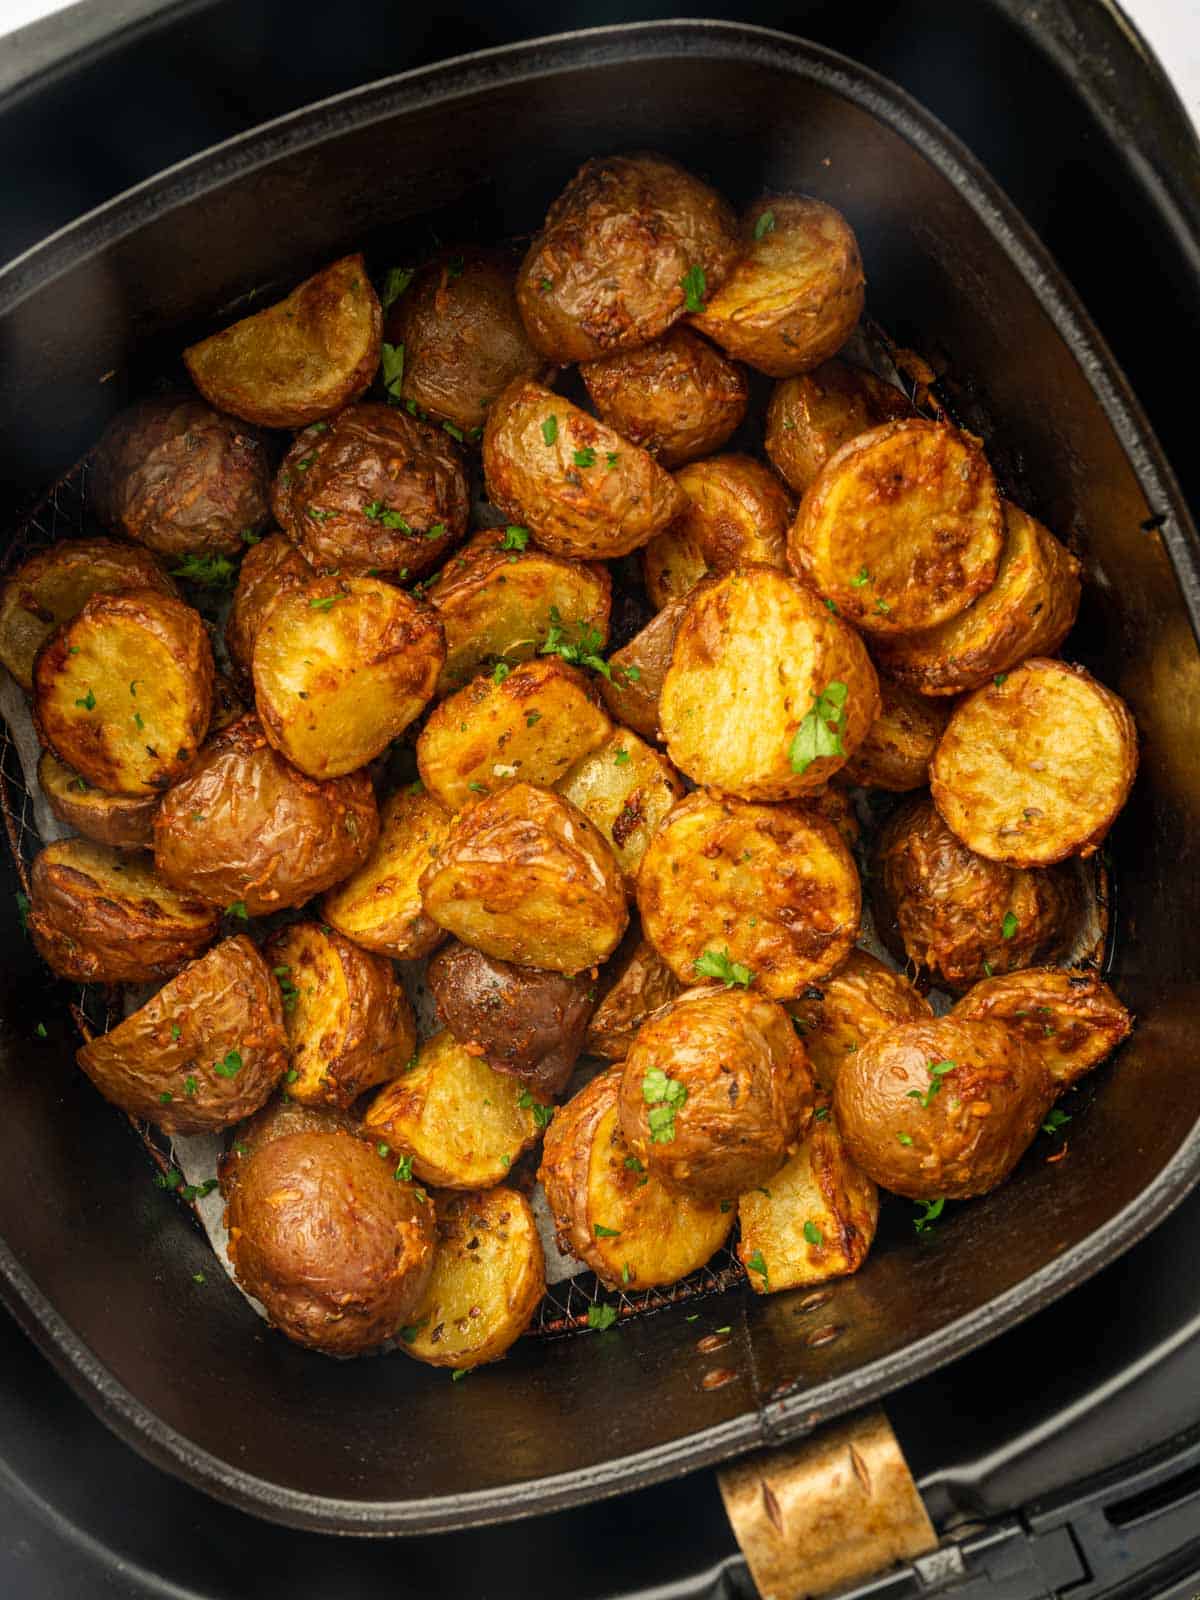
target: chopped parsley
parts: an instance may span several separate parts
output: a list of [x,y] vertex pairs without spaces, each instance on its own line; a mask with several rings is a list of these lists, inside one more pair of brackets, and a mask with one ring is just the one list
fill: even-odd
[[823,1233],[820,1227],[810,1219],[805,1221],[802,1232],[805,1240],[808,1244],[817,1247],[822,1247],[824,1243]]
[[403,267],[392,267],[386,273],[380,294],[381,306],[386,309],[407,290],[415,274],[415,269]]
[[753,232],[755,241],[759,241],[767,234],[775,230],[775,215],[772,209],[768,209],[760,215],[755,224]]
[[390,398],[398,401],[402,399],[401,391],[403,382],[405,361],[404,344],[392,345],[385,342],[381,347],[381,363],[384,386]]
[[957,1063],[951,1060],[945,1060],[937,1063],[931,1062],[927,1063],[931,1081],[926,1091],[913,1090],[907,1091],[907,1097],[915,1099],[925,1110],[930,1107],[933,1097],[941,1091],[945,1076],[956,1069]]
[[413,1156],[409,1153],[400,1159],[393,1175],[396,1182],[408,1182],[412,1180],[413,1174]]
[[1002,924],[1001,930],[1004,940],[1012,939],[1018,931],[1019,922],[1012,910],[1006,912]]
[[406,519],[398,512],[385,506],[382,502],[375,500],[363,506],[363,515],[369,520],[378,522],[383,526],[408,533],[413,531]]
[[642,1087],[643,1100],[650,1108],[648,1118],[651,1143],[673,1142],[675,1136],[675,1119],[677,1111],[687,1100],[687,1087],[680,1081],[669,1078],[662,1068],[652,1067],[644,1076]]
[[309,608],[325,612],[329,612],[338,599],[343,596],[338,595],[332,595],[321,598],[314,598],[309,601]]
[[614,1230],[597,1223],[594,1226],[594,1235],[598,1238],[614,1238],[620,1236],[620,1230]]
[[550,414],[543,422],[541,426],[542,437],[547,446],[551,446],[556,442],[558,434],[558,420],[556,414]]
[[1049,1112],[1046,1120],[1042,1125],[1042,1131],[1052,1136],[1057,1135],[1065,1125],[1071,1120],[1071,1116],[1056,1108]]
[[27,895],[18,891],[15,895],[15,900],[22,929],[28,931],[28,916],[30,908],[30,901]]
[[764,1289],[769,1290],[769,1276],[768,1269],[761,1251],[757,1250],[746,1263],[747,1269],[762,1276]]
[[443,429],[447,434],[460,443],[464,442],[464,434],[457,426],[448,421],[444,421],[442,424]]
[[214,1072],[220,1077],[230,1079],[236,1077],[243,1067],[243,1059],[238,1049],[231,1049],[226,1055],[223,1060],[214,1064]]
[[628,1169],[640,1173],[645,1170],[644,1166],[636,1156],[630,1155],[624,1159],[624,1166]]
[[248,920],[248,915],[245,900],[239,900],[232,903],[226,907],[226,915],[235,918],[242,920]]
[[582,468],[589,468],[594,466],[596,458],[595,450],[589,446],[574,450],[573,459],[575,465]]
[[929,1201],[920,1201],[916,1203],[924,1208],[920,1215],[914,1218],[914,1228],[917,1233],[923,1233],[931,1229],[943,1212],[945,1201],[944,1197]]
[[501,550],[525,550],[531,534],[527,528],[516,525],[508,525],[505,530],[505,536],[500,546]]
[[905,1132],[899,1132],[897,1135],[898,1142],[905,1147],[911,1147],[914,1143],[911,1135]]
[[555,1108],[538,1102],[533,1096],[530,1090],[526,1089],[521,1094],[517,1103],[519,1108],[532,1111],[536,1126],[540,1129],[545,1129],[553,1117]]
[[493,680],[496,684],[500,684],[510,675],[511,669],[509,665],[501,661],[496,663],[492,674]]
[[626,748],[617,752],[614,759],[616,765],[623,765],[628,763],[630,759],[630,752]]
[[47,1030],[44,1023],[39,1021],[35,1028],[35,1034],[40,1039],[46,1039],[48,1036]]
[[704,269],[698,264],[692,266],[680,281],[680,286],[684,290],[686,307],[688,312],[701,312],[704,308],[704,300],[707,290],[707,281]]
[[1008,675],[1004,673],[1000,673],[995,675],[993,680],[994,684],[997,688],[1002,687]]
[[883,598],[877,598],[875,608],[877,614],[886,615],[890,613],[891,607]]
[[618,1314],[616,1308],[608,1304],[596,1304],[589,1307],[587,1314],[587,1326],[591,1329],[598,1331],[605,1331],[611,1328],[617,1321]]
[[188,1097],[194,1097],[197,1092],[197,1081],[194,1076],[188,1075],[185,1079],[185,1095]]
[[705,950],[702,956],[693,960],[693,967],[697,976],[714,978],[723,981],[728,989],[738,985],[747,990],[754,980],[754,975],[748,967],[731,960],[728,946],[723,953],[712,950]]
[[833,680],[814,698],[812,706],[801,722],[790,747],[789,758],[793,771],[802,776],[818,758],[845,755],[841,734],[848,689],[843,681]]
[[619,456],[619,452],[608,452],[606,455],[606,464],[609,469],[616,467]]
[[871,581],[871,575],[867,567],[864,565],[860,567],[858,574],[851,581],[851,586],[855,588],[861,588]]
[[237,570],[235,563],[223,555],[207,556],[188,554],[180,566],[172,570],[172,574],[206,587],[223,588],[232,586]]
[[578,637],[573,641],[567,637],[566,627],[556,606],[551,606],[549,615],[551,626],[545,643],[541,648],[540,654],[557,654],[567,663],[589,667],[612,681],[612,673],[609,665],[599,654],[603,639],[598,629],[578,619],[571,626],[577,630]]
[[76,699],[75,705],[90,712],[95,708],[96,700],[92,690],[90,687],[85,697]]

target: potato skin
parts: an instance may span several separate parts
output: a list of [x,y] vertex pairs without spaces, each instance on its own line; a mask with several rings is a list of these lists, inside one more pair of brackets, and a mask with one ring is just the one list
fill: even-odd
[[249,1159],[261,1147],[275,1139],[298,1133],[357,1132],[357,1123],[351,1113],[325,1105],[307,1105],[295,1100],[285,1092],[275,1094],[253,1114],[235,1125],[231,1132],[228,1145],[217,1163],[220,1192],[227,1203]]
[[[826,782],[858,748],[878,714],[880,702],[876,675],[861,639],[809,591],[784,574],[765,567],[753,567],[719,578],[691,599],[678,630],[659,705],[659,719],[671,759],[693,782],[747,799],[772,801],[796,798]],[[797,773],[789,756],[799,728],[829,684],[840,681],[848,689],[837,730],[843,754],[821,755]]]
[[686,608],[686,601],[679,600],[661,609],[632,640],[608,658],[612,676],[601,680],[598,686],[602,698],[612,716],[648,741],[661,742],[658,711],[662,687],[671,659],[676,634]]
[[1044,658],[1030,658],[1001,679],[972,693],[954,710],[931,762],[930,781],[934,802],[949,827],[969,848],[991,860],[1019,867],[1045,867],[1075,855],[1086,857],[1095,853],[1128,798],[1138,765],[1138,733],[1126,703],[1079,666]]
[[420,883],[425,912],[433,921],[491,957],[573,975],[604,960],[616,948],[629,920],[620,870],[610,848],[593,824],[572,803],[545,789],[518,781],[457,814],[438,858],[425,870]]
[[143,850],[151,847],[153,819],[159,803],[159,796],[139,797],[112,795],[95,787],[56,758],[50,750],[44,750],[39,758],[37,770],[38,784],[50,809],[59,820],[86,837],[120,850]]
[[1090,972],[1044,968],[1032,968],[980,981],[957,1003],[952,1014],[963,1019],[990,1018],[1011,1028],[1046,1066],[1059,1091],[1071,1086],[1111,1054],[1133,1029],[1133,1018],[1109,986]]
[[267,1142],[246,1162],[228,1203],[229,1253],[239,1285],[263,1304],[271,1324],[297,1343],[326,1354],[344,1356],[365,1353],[397,1333],[407,1323],[426,1290],[436,1253],[434,1205],[411,1184],[394,1181],[392,1170],[366,1143],[344,1132],[300,1132]]
[[156,866],[167,882],[220,906],[243,902],[250,917],[300,904],[342,880],[367,858],[379,831],[378,812],[369,778],[363,771],[320,783],[299,773],[268,744],[258,719],[249,714],[210,739],[191,774],[164,796],[154,826]]
[[418,782],[393,793],[380,810],[380,833],[366,860],[325,895],[321,905],[323,919],[359,946],[399,960],[415,960],[430,954],[445,938],[444,932],[423,913],[419,885],[420,875],[436,857],[449,832],[451,816]]
[[88,488],[90,505],[104,526],[167,556],[180,558],[191,552],[235,556],[245,548],[245,538],[259,533],[268,520],[270,470],[264,441],[256,431],[216,411],[194,396],[178,395],[145,399],[117,414],[107,426],[93,453]]
[[[814,1079],[804,1048],[780,1004],[745,990],[691,990],[642,1026],[622,1068],[619,1108],[622,1133],[631,1150],[660,1181],[685,1193],[716,1199],[731,1197],[768,1181],[794,1151],[808,1128],[814,1104]],[[648,1075],[658,1070],[687,1092],[667,1130],[654,1127]]]
[[272,487],[272,506],[279,525],[314,567],[415,579],[435,567],[466,532],[470,506],[466,476],[455,444],[444,431],[388,404],[362,401],[299,433],[283,460]]
[[668,473],[650,456],[564,398],[529,380],[518,379],[504,390],[489,409],[483,440],[484,475],[489,499],[512,522],[529,528],[543,549],[580,560],[607,559],[624,555],[644,544],[684,509],[684,497]]
[[224,626],[225,646],[243,688],[252,690],[252,666],[254,641],[263,618],[271,602],[282,589],[302,587],[316,576],[313,568],[297,548],[281,534],[273,533],[252,547],[242,561],[231,607]]
[[648,543],[642,557],[645,581],[652,603],[660,608],[687,595],[708,572],[725,573],[755,563],[785,570],[787,532],[795,510],[790,495],[768,467],[743,454],[725,454],[694,462],[677,473],[674,480],[686,497],[686,507],[667,529]]
[[581,365],[580,374],[599,417],[620,435],[649,453],[665,468],[673,469],[719,449],[744,420],[749,392],[744,372],[691,330],[677,325],[655,342]]
[[879,680],[881,708],[866,737],[838,775],[840,782],[894,792],[905,792],[922,787],[928,782],[929,765],[950,713],[944,704],[924,698],[881,674]]
[[595,982],[586,974],[572,977],[494,959],[455,940],[431,959],[426,980],[440,1018],[457,1041],[474,1054],[479,1054],[495,1071],[516,1077],[529,1086],[543,1102],[556,1098],[564,1090],[580,1053],[595,1001]]
[[650,841],[637,881],[638,906],[644,933],[683,983],[700,981],[694,965],[708,950],[723,953],[751,970],[756,992],[777,1000],[794,998],[843,963],[859,933],[862,894],[854,861],[834,825],[800,805],[757,805],[698,790],[676,805]]
[[40,955],[57,975],[86,983],[137,983],[168,977],[212,942],[218,931],[219,917],[212,908],[189,893],[179,894],[155,872],[149,856],[123,853],[85,838],[71,838],[48,843],[35,858],[30,871],[29,932]]
[[785,378],[775,385],[766,415],[765,449],[772,463],[795,493],[803,496],[830,458],[844,445],[862,433],[889,420],[913,414],[906,396],[868,371],[834,358],[801,375]]
[[170,1134],[200,1133],[228,1127],[256,1111],[266,1101],[287,1070],[288,1058],[279,988],[258,951],[246,937],[236,935],[188,965],[143,1006],[109,1032],[96,1037],[77,1050],[77,1061],[103,1095],[134,1117],[150,1121]]
[[623,874],[627,890],[632,896],[646,849],[668,814],[685,793],[684,785],[669,760],[628,730],[618,729],[595,750],[575,763],[554,787],[593,822],[610,845]]
[[647,938],[636,941],[624,956],[618,951],[615,977],[592,1015],[585,1042],[587,1053],[617,1061],[624,1060],[643,1023],[651,1016],[675,1000],[684,988]]
[[685,278],[695,267],[701,269],[709,293],[721,287],[740,249],[735,216],[718,194],[674,162],[657,154],[643,153],[587,160],[549,210],[543,229],[530,246],[517,278],[518,305],[532,344],[557,364],[586,360],[644,345],[666,331],[686,310]]
[[[1011,1030],[996,1021],[944,1018],[906,1023],[872,1038],[841,1067],[835,1092],[835,1118],[851,1159],[881,1187],[915,1200],[964,1199],[989,1192],[1006,1179],[1036,1134],[1055,1096],[1053,1081],[1043,1065]],[[930,1066],[952,1060],[954,1068],[941,1076],[931,1073]],[[918,1096],[927,1096],[935,1082],[942,1084],[925,1105]]]
[[822,1088],[832,1090],[844,1061],[855,1054],[869,1038],[902,1022],[931,1018],[934,1014],[929,1003],[903,974],[894,971],[868,952],[855,947],[837,971],[808,988],[785,1007],[803,1039],[810,1063]]

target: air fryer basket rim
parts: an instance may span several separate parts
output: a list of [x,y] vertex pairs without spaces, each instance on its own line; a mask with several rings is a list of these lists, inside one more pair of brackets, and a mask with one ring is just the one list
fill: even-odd
[[[304,108],[180,163],[62,229],[0,271],[0,317],[32,292],[154,218],[266,163],[379,120],[503,83],[507,87],[570,68],[678,57],[761,65],[802,77],[847,100],[896,131],[951,183],[1028,286],[1083,372],[1153,509],[1167,518],[1160,531],[1194,631],[1200,636],[1200,544],[1177,485],[1142,411],[1101,336],[1036,236],[971,154],[942,124],[897,86],[845,57],[774,30],[716,21],[682,20],[591,29],[482,51],[381,80]],[[196,1446],[132,1395],[96,1358],[36,1286],[6,1243],[0,1240],[0,1296],[60,1373],[119,1436],[159,1466],[245,1510],[295,1527],[364,1534],[434,1531],[522,1517],[625,1491],[808,1431],[829,1416],[856,1408],[966,1352],[1062,1295],[1141,1239],[1176,1206],[1200,1177],[1200,1131],[1197,1124],[1153,1181],[1108,1223],[1008,1290],[935,1334],[838,1379],[782,1398],[684,1438],[596,1466],[495,1489],[405,1501],[368,1501],[297,1492],[237,1468]]]

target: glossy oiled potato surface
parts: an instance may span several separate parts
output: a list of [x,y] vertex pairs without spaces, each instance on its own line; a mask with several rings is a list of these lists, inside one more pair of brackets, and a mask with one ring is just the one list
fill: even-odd
[[647,345],[585,364],[579,369],[593,404],[602,419],[631,443],[640,445],[669,470],[719,449],[742,422],[748,402],[748,386],[744,373],[707,342],[688,329],[677,325],[667,335]]
[[685,506],[666,531],[652,539],[642,556],[647,591],[653,604],[660,608],[688,594],[707,572],[725,573],[754,562],[782,569],[786,566],[786,534],[795,508],[788,492],[768,467],[748,456],[730,453],[694,462],[677,473],[674,480],[686,497]]
[[1045,968],[1031,968],[980,981],[955,1005],[954,1016],[965,1018],[990,1018],[1007,1024],[1043,1062],[1060,1089],[1070,1086],[1113,1052],[1133,1028],[1133,1018],[1108,985],[1091,972]]
[[903,974],[896,972],[865,950],[854,948],[836,972],[805,988],[803,993],[785,1006],[803,1039],[808,1057],[821,1086],[831,1091],[845,1061],[856,1053],[869,1039],[907,1021],[932,1018],[932,1005]]
[[435,860],[450,829],[450,813],[417,782],[395,792],[381,807],[379,835],[366,859],[325,895],[320,907],[325,920],[358,945],[399,960],[414,960],[430,954],[446,935],[424,913],[419,885],[422,873]]

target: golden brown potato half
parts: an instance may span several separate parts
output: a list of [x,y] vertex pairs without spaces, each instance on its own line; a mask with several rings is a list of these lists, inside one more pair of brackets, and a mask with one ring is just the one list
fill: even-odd
[[629,918],[621,872],[610,846],[583,813],[561,796],[520,781],[458,813],[438,857],[422,874],[421,889],[426,915],[465,942],[498,959],[573,974],[604,961],[620,942]]
[[264,614],[254,639],[253,672],[257,709],[268,739],[298,770],[316,778],[335,778],[359,769],[379,754],[417,717],[433,696],[446,655],[442,627],[431,610],[398,588],[377,578],[327,576],[277,593]]
[[40,739],[65,763],[94,785],[116,794],[143,796],[160,793],[185,774],[208,730],[212,709],[214,666],[208,635],[198,612],[174,598],[146,589],[97,594],[41,648],[34,666],[34,719]]
[[753,1291],[766,1294],[823,1282],[856,1272],[867,1256],[876,1231],[879,1211],[878,1187],[850,1160],[828,1106],[822,1106],[800,1148],[763,1188],[754,1189],[738,1197],[740,1236],[737,1249]]
[[110,794],[91,785],[47,750],[42,752],[37,767],[38,784],[50,809],[58,819],[85,837],[120,850],[149,849],[152,845],[153,819],[159,803],[159,796],[135,797]]
[[686,607],[686,601],[680,600],[661,609],[632,640],[609,657],[610,677],[603,679],[598,686],[603,699],[612,716],[647,740],[659,742],[659,702],[677,631]]
[[983,976],[1006,973],[1044,961],[1068,943],[1077,914],[1076,883],[1069,870],[1023,871],[987,860],[966,848],[952,833],[926,795],[907,802],[889,818],[876,836],[871,875],[876,930],[895,953],[952,990],[962,990]]
[[282,992],[290,1065],[288,1095],[304,1103],[349,1107],[363,1092],[396,1077],[411,1060],[417,1043],[414,1013],[387,957],[367,952],[336,933],[307,920],[282,929],[267,945],[264,953]]
[[370,780],[363,771],[323,783],[303,776],[268,744],[257,718],[250,714],[209,740],[191,775],[166,794],[155,818],[155,859],[165,880],[220,907],[235,907],[251,917],[301,904],[349,875],[368,857],[378,833],[379,820]]
[[362,401],[299,433],[280,466],[272,492],[273,513],[284,531],[315,567],[395,578],[418,578],[436,566],[465,533],[470,507],[467,479],[456,447],[445,431],[386,404]]
[[949,707],[924,697],[880,674],[881,708],[866,737],[839,774],[839,780],[850,784],[896,792],[904,792],[925,786],[928,781],[930,762],[949,716]]
[[438,685],[438,696],[447,694],[472,677],[481,665],[497,660],[512,665],[538,654],[556,624],[565,625],[572,640],[588,636],[601,651],[607,638],[611,598],[611,580],[607,568],[597,563],[580,563],[547,553],[528,542],[528,530],[522,526],[479,533],[444,567],[425,595],[445,628],[448,655]]
[[627,889],[632,895],[646,850],[663,821],[685,792],[681,779],[666,758],[627,729],[618,729],[599,747],[576,763],[556,785],[557,791],[579,808],[596,826],[608,842],[623,873]]
[[865,277],[855,235],[841,212],[818,200],[796,195],[769,196],[752,206],[742,221],[743,252],[725,282],[688,321],[731,355],[776,378],[809,371],[841,350],[859,320],[864,301]]
[[358,868],[325,895],[320,908],[325,921],[360,946],[400,960],[414,960],[428,955],[445,939],[444,931],[423,914],[419,884],[421,874],[436,858],[450,828],[450,814],[416,782],[394,793],[381,808],[379,835],[369,855]]
[[894,971],[868,952],[856,947],[838,970],[785,1006],[800,1034],[820,1086],[831,1091],[844,1061],[855,1054],[868,1039],[903,1022],[930,1018],[933,1014],[930,1004],[904,975]]
[[1061,1092],[1109,1056],[1132,1031],[1133,1018],[1108,985],[1090,972],[1034,968],[985,980],[975,985],[956,1005],[952,1015],[961,1018],[989,1018],[1011,1027],[1046,1067]]
[[770,469],[746,455],[726,454],[695,462],[679,471],[674,479],[687,498],[686,508],[664,532],[652,539],[643,552],[642,561],[647,591],[653,604],[660,608],[687,595],[707,572],[725,573],[750,564],[761,564],[783,570],[786,566],[786,539],[794,508],[789,494]]
[[227,652],[244,685],[251,686],[253,647],[258,628],[270,603],[282,589],[300,587],[313,580],[316,575],[311,565],[289,540],[279,533],[273,533],[252,547],[242,562],[230,610],[224,626],[224,639]]
[[363,1119],[363,1133],[389,1145],[392,1155],[419,1178],[444,1188],[467,1189],[489,1187],[504,1180],[516,1159],[536,1142],[550,1115],[520,1080],[498,1072],[460,1045],[446,1029],[424,1042],[411,1069],[379,1091],[370,1104]]
[[109,423],[92,456],[88,488],[89,504],[104,526],[168,556],[183,557],[190,553],[236,556],[261,531],[269,516],[270,467],[264,440],[252,429],[215,411],[194,396],[178,395],[148,398],[122,411]]
[[340,1132],[297,1132],[268,1142],[247,1160],[228,1203],[229,1254],[239,1285],[264,1306],[270,1323],[297,1344],[338,1357],[361,1354],[392,1338],[409,1322],[426,1291],[436,1250],[434,1205],[424,1191],[394,1178],[392,1168],[359,1138]]
[[419,734],[416,749],[419,772],[429,792],[452,811],[518,780],[552,787],[576,762],[606,741],[613,727],[585,673],[554,656],[532,660],[510,670],[502,662],[490,673],[483,673],[435,708]]
[[931,628],[958,615],[996,580],[1003,541],[1001,504],[992,473],[977,439],[947,425],[914,418],[890,422],[853,438],[830,459],[805,494],[788,539],[788,559],[794,571],[854,625],[876,636]]
[[542,232],[534,240],[518,273],[517,302],[533,345],[544,355],[559,364],[590,360],[618,350],[634,349],[657,337],[726,281],[740,248],[734,213],[716,192],[666,157],[642,153],[588,160],[549,210]]
[[740,967],[744,981],[771,999],[792,999],[842,964],[858,936],[861,913],[861,888],[854,860],[834,825],[801,805],[759,805],[697,790],[676,805],[649,842],[637,881],[637,896],[643,931],[681,982],[696,983],[707,977],[729,977]]
[[1021,867],[1044,867],[1072,856],[1093,855],[1128,798],[1138,765],[1138,732],[1126,703],[1081,667],[1050,659],[1034,658],[969,696],[954,710],[930,765],[930,781],[934,803],[952,831],[969,848],[991,860]]
[[489,1190],[435,1195],[438,1240],[433,1275],[410,1324],[400,1331],[402,1351],[430,1365],[466,1370],[501,1358],[527,1327],[546,1291],[544,1255],[531,1208],[523,1195],[513,1189],[501,1187]]
[[648,454],[565,399],[531,380],[516,380],[490,406],[483,441],[484,473],[489,500],[515,523],[527,526],[544,549],[580,560],[608,559],[624,555],[644,544],[685,508],[684,496],[667,472]]
[[834,453],[856,436],[887,421],[913,413],[905,394],[866,371],[835,358],[804,374],[783,379],[775,386],[766,416],[765,449],[772,462],[795,493],[802,496]]
[[856,752],[879,713],[880,699],[876,675],[861,639],[811,592],[785,574],[762,566],[721,577],[691,600],[679,627],[659,706],[660,724],[672,762],[696,783],[748,799],[773,801],[795,798],[825,783]]
[[490,402],[515,378],[536,376],[545,363],[531,345],[518,312],[515,293],[516,263],[502,250],[468,249],[457,255],[443,256],[423,266],[389,311],[385,323],[385,338],[391,345],[404,347],[404,363],[400,394],[404,401],[470,435],[483,426]]
[[380,360],[382,313],[360,254],[343,257],[301,284],[285,299],[184,350],[184,360],[197,389],[218,409],[269,428],[300,428],[339,409],[362,394],[373,379]]
[[603,421],[628,441],[648,451],[664,468],[671,469],[720,449],[743,420],[748,402],[748,385],[743,371],[688,328],[677,326],[655,342],[584,364],[579,370],[593,405]]
[[648,939],[640,938],[633,944],[626,955],[617,954],[614,980],[594,1012],[586,1036],[585,1047],[588,1053],[618,1061],[625,1059],[639,1030],[648,1018],[677,998],[683,987]]
[[261,1147],[275,1139],[298,1133],[357,1132],[357,1122],[350,1113],[325,1105],[306,1105],[294,1100],[285,1092],[275,1094],[256,1112],[236,1125],[231,1131],[229,1145],[218,1161],[217,1170],[221,1195],[228,1201],[249,1159]]
[[1053,655],[1074,625],[1081,595],[1079,563],[1045,527],[1006,500],[1003,504],[1005,539],[996,581],[963,612],[940,626],[920,633],[877,638],[877,659],[888,672],[925,695],[949,695],[981,686],[1029,657]]
[[28,926],[36,948],[56,975],[86,983],[137,983],[168,977],[215,939],[220,921],[215,909],[188,893],[178,893],[157,874],[150,856],[124,853],[84,837],[75,837],[50,843],[37,854],[31,868]]
[[768,998],[736,989],[689,991],[644,1024],[624,1061],[618,1111],[624,1140],[653,1175],[676,1190],[713,1199],[730,1198],[770,1180],[803,1139],[814,1107],[814,1078],[804,1049],[784,1008]]
[[727,1239],[734,1219],[735,1205],[668,1188],[631,1152],[621,1133],[617,1105],[621,1082],[621,1071],[615,1068],[595,1078],[557,1112],[547,1132],[539,1174],[555,1223],[559,1249],[586,1264],[608,1287],[636,1290],[675,1282],[702,1267]]
[[227,939],[185,968],[146,1003],[108,1033],[96,1037],[76,1051],[79,1064],[104,1096],[135,1117],[153,1122],[169,1134],[199,1133],[225,1128],[254,1112],[266,1101],[287,1070],[287,1050],[279,988],[259,953],[246,936]]
[[850,1159],[884,1189],[916,1200],[963,1199],[986,1193],[1006,1179],[1035,1136],[1056,1094],[1055,1084],[1042,1063],[1009,1028],[997,1021],[945,1017],[906,1023],[876,1035],[842,1065],[835,1090],[835,1117]]

